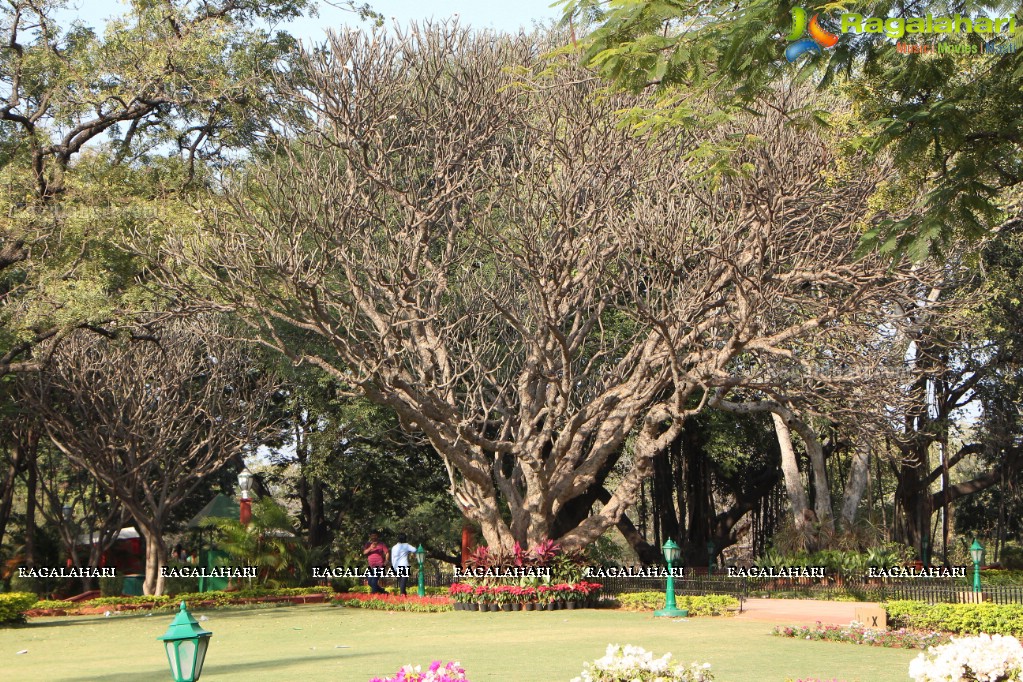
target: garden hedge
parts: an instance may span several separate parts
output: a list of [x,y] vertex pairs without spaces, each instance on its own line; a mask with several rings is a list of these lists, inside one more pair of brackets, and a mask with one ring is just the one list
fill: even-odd
[[1023,605],[984,603],[951,604],[945,603],[933,604],[917,601],[904,600],[887,602],[883,605],[887,612],[890,626],[932,630],[961,634],[999,634],[1023,638]]
[[24,619],[23,613],[34,605],[37,600],[36,594],[25,592],[14,592],[12,593],[0,593],[0,624],[23,621]]
[[[710,616],[731,615],[741,604],[737,598],[727,595],[711,595],[697,596],[681,595],[676,597],[677,608],[687,610],[690,616]],[[665,594],[661,592],[637,592],[620,594],[616,598],[623,608],[641,610],[655,610],[665,607]]]

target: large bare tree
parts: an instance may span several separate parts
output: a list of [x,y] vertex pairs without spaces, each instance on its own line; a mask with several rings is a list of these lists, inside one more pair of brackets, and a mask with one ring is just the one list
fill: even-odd
[[49,367],[32,380],[25,396],[39,412],[50,440],[71,462],[88,472],[105,491],[118,501],[131,515],[147,542],[145,594],[162,594],[161,569],[168,557],[163,535],[173,509],[197,489],[203,480],[259,443],[262,430],[268,428],[263,418],[272,383],[257,374],[244,346],[224,340],[220,327],[208,320],[169,323],[152,331],[157,341],[109,339],[82,331],[71,336],[60,348]]
[[[788,90],[765,104],[766,114],[720,124],[704,134],[637,134],[621,124],[620,111],[640,101],[601,92],[590,75],[550,57],[533,40],[413,27],[403,33],[337,33],[325,50],[305,54],[284,90],[310,113],[308,128],[283,127],[271,160],[236,182],[232,212],[212,217],[204,234],[163,247],[190,275],[175,285],[248,319],[256,338],[301,362],[312,362],[377,402],[394,408],[406,426],[423,433],[448,465],[452,495],[494,548],[537,542],[553,534],[570,548],[595,540],[636,500],[653,456],[676,437],[686,417],[701,409],[715,387],[734,384],[733,361],[740,356],[792,356],[803,336],[837,326],[884,295],[898,272],[854,257],[857,229],[880,173],[861,167],[836,179],[828,146],[810,127],[790,125],[805,99]],[[599,490],[626,449],[628,465],[598,506],[573,504]],[[713,172],[727,156],[729,172]]]

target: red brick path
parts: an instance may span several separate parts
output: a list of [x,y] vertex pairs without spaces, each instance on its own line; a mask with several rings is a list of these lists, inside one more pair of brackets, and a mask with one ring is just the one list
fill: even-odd
[[819,621],[825,624],[847,625],[855,619],[855,609],[870,606],[877,606],[877,603],[859,602],[848,602],[790,599],[774,599],[750,598],[743,603],[743,612],[735,617],[742,619],[771,622],[782,624],[812,624]]

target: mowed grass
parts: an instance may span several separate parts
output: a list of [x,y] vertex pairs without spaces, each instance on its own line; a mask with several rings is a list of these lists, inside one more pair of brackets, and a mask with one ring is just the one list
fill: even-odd
[[[677,660],[709,662],[719,682],[782,682],[787,678],[879,682],[905,682],[909,661],[919,652],[836,643],[804,641],[771,636],[771,624],[725,618],[657,619],[646,613],[601,610],[495,613],[454,612],[437,614],[390,613],[316,605],[248,610],[195,611],[195,616],[208,616],[201,624],[214,633],[202,680],[245,680],[366,682],[373,677],[389,675],[408,662],[425,666],[435,659],[461,661],[472,681],[499,680],[506,682],[567,682],[580,673],[584,661],[602,656],[608,643],[637,644],[659,655],[671,651]],[[164,632],[173,617],[166,612],[150,616],[126,615],[32,619],[27,626],[0,629],[0,679],[13,681],[103,680],[109,682],[153,682],[170,680],[165,654],[156,637]]]

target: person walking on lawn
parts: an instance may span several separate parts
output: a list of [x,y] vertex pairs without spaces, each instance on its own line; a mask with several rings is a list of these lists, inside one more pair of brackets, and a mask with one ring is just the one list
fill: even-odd
[[369,542],[364,546],[363,553],[366,557],[369,568],[373,571],[367,579],[372,594],[382,594],[386,592],[379,584],[379,575],[374,574],[378,571],[382,571],[387,564],[389,553],[387,547],[379,541],[379,534],[376,532],[371,532],[369,536]]
[[406,597],[406,590],[409,577],[409,557],[415,553],[416,548],[407,543],[407,537],[404,533],[398,534],[398,543],[391,548],[391,566],[398,575],[398,582],[400,594]]

